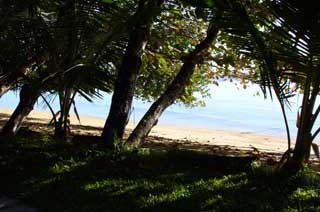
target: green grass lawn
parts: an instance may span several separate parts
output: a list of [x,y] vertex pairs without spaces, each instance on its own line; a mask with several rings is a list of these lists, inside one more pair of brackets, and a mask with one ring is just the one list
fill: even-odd
[[141,149],[129,150],[121,147],[115,151],[105,150],[97,145],[92,144],[70,145],[58,145],[45,135],[25,133],[15,138],[15,144],[2,147],[0,158],[0,193],[21,199],[25,202],[46,211],[144,211],[320,211],[320,179],[317,174],[309,170],[305,170],[297,175],[288,179],[278,178],[273,168],[261,166],[259,161],[252,162],[252,158],[220,157],[202,153],[182,151],[161,151]]

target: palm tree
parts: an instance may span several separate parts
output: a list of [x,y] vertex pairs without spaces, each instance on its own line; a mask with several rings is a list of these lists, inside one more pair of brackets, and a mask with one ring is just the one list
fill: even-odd
[[301,105],[301,112],[298,118],[297,123],[298,130],[295,144],[292,156],[283,167],[284,170],[293,173],[297,172],[309,159],[312,143],[320,131],[320,128],[316,127],[315,123],[320,111],[320,105],[316,102],[320,89],[320,72],[319,65],[320,53],[319,49],[320,33],[318,25],[320,18],[320,8],[315,1],[304,4],[298,1],[290,1],[284,0],[279,2],[271,2],[271,8],[279,19],[281,19],[281,23],[287,31],[287,42],[277,50],[276,57],[286,65],[282,70],[282,75],[287,76],[291,81],[295,82],[303,94],[303,99]]
[[39,93],[37,90],[38,83],[33,83],[35,76],[30,74],[37,70],[41,69],[45,63],[46,59],[46,47],[43,42],[39,42],[43,38],[37,27],[41,28],[44,25],[39,20],[35,12],[36,5],[29,1],[27,1],[22,4],[18,4],[18,2],[2,2],[1,9],[1,25],[4,32],[0,40],[1,44],[2,44],[0,65],[1,69],[0,76],[0,84],[4,92],[13,88],[21,87],[20,96],[20,101],[16,109],[8,121],[3,128],[2,132],[5,134],[14,134],[19,128],[26,115],[28,115],[32,109],[38,97]]
[[[29,114],[38,98],[43,92],[56,90],[59,93],[62,100],[63,116],[59,119],[61,128],[66,129],[65,124],[66,124],[71,102],[65,100],[70,99],[78,93],[83,95],[88,92],[86,97],[97,94],[96,89],[100,88],[109,91],[112,84],[112,74],[115,68],[109,68],[111,63],[116,64],[118,60],[117,55],[123,50],[121,38],[124,32],[125,25],[122,24],[123,19],[117,17],[119,11],[116,6],[94,1],[90,2],[84,1],[75,3],[71,1],[64,3],[55,4],[54,2],[48,2],[48,4],[37,4],[33,5],[33,0],[27,8],[32,8],[33,20],[29,31],[36,32],[35,36],[23,36],[27,38],[23,41],[27,49],[41,49],[43,50],[34,52],[34,58],[40,58],[43,60],[28,59],[28,64],[21,67],[29,71],[15,73],[11,67],[15,60],[9,61],[1,75],[2,82],[15,83],[19,86],[22,86],[20,103],[2,131],[3,134],[15,134],[18,130],[24,118]],[[23,17],[18,17],[16,21],[21,22],[31,22]],[[10,29],[15,22],[8,23],[7,27]],[[118,35],[115,40],[115,34],[112,30],[117,30]],[[22,59],[28,58],[28,55],[21,55]],[[84,85],[87,80],[91,85]],[[5,36],[3,42],[9,41]],[[11,13],[7,19],[12,19],[10,15],[14,16]],[[30,42],[33,38],[37,42]],[[109,28],[109,23],[114,25]],[[106,9],[109,13],[103,13]],[[102,35],[108,35],[103,38]],[[14,53],[9,55],[13,57]],[[72,78],[70,74],[74,75]]]
[[303,100],[301,106],[301,112],[298,118],[297,123],[298,131],[292,157],[289,153],[287,161],[283,166],[283,170],[291,174],[295,173],[308,161],[312,142],[320,132],[320,128],[313,128],[320,111],[320,105],[317,105],[316,100],[319,93],[320,85],[319,58],[319,44],[320,34],[318,27],[320,9],[315,2],[306,4],[299,1],[292,1],[282,0],[280,1],[268,1],[263,9],[268,11],[269,16],[260,17],[260,25],[265,27],[264,31],[254,25],[254,23],[241,3],[233,3],[233,7],[235,12],[245,24],[255,43],[257,51],[257,57],[264,61],[265,67],[261,72],[261,82],[263,85],[272,86],[283,108],[284,103],[288,97],[292,96],[293,92],[290,85],[294,84],[296,87],[295,91],[302,91],[303,95]]

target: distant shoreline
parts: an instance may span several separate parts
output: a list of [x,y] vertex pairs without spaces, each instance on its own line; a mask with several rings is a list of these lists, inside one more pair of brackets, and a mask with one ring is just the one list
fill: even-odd
[[[227,130],[220,130],[201,128],[196,128],[181,126],[159,124],[151,131],[150,135],[162,137],[171,139],[184,140],[206,144],[219,145],[226,145],[233,146],[240,149],[251,149],[256,148],[260,151],[265,152],[270,152],[283,153],[287,148],[287,143],[285,137],[267,135],[253,134],[255,133],[237,131]],[[105,120],[101,118],[94,117],[88,116],[81,116],[81,125],[85,127],[85,126],[89,126],[101,128],[104,126]],[[51,118],[51,113],[44,111],[32,111],[28,118],[37,119],[34,121],[41,123],[47,123]],[[6,108],[0,108],[0,113],[3,114],[10,115],[13,110]],[[79,123],[74,115],[71,115],[71,123],[79,126]],[[127,127],[130,132],[133,128],[133,124],[129,123],[128,127]]]
[[[173,105],[166,110],[161,117],[158,124],[163,125],[170,125],[187,127],[192,128],[202,128],[215,130],[216,129],[242,132],[243,131],[250,132],[261,135],[280,136],[286,136],[285,127],[279,105],[275,102],[267,101],[262,98],[253,97],[245,91],[237,90],[227,83],[223,83],[218,87],[214,89],[214,94],[211,98],[206,100],[206,107],[195,107],[189,108],[179,105]],[[111,95],[105,93],[103,99],[95,99],[94,102],[90,103],[79,97],[76,100],[77,109],[80,114],[87,115],[100,119],[106,119],[111,101]],[[149,108],[151,103],[147,103],[137,99],[133,100],[132,111],[130,121],[137,123]],[[11,92],[2,97],[0,103],[0,108],[7,108],[14,109],[18,103],[19,99],[15,93]],[[296,110],[293,106],[292,111],[288,109],[287,114],[292,137],[296,137],[296,128],[295,124],[296,114]],[[35,110],[39,110],[43,111],[46,107],[40,99],[35,106]],[[50,103],[55,111],[59,110],[59,103],[57,98]]]

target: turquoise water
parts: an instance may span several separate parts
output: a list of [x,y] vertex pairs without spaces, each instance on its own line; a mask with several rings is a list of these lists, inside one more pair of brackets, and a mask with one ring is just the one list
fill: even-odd
[[[273,103],[270,99],[265,99],[261,96],[254,95],[259,91],[259,87],[255,85],[250,86],[246,90],[238,89],[235,85],[228,82],[224,82],[217,86],[211,87],[212,97],[206,100],[207,107],[186,108],[178,105],[174,105],[167,109],[159,121],[159,124],[168,124],[180,126],[187,126],[199,128],[225,129],[271,135],[285,136],[285,129],[279,105],[275,99]],[[77,98],[76,102],[78,111],[82,115],[87,115],[106,119],[110,104],[111,96],[106,94],[103,99],[97,99],[92,103],[87,102],[82,98]],[[133,122],[137,123],[138,121],[146,111],[151,103],[145,103],[138,100],[134,100],[133,111],[130,118]],[[291,100],[292,105],[291,110],[287,110],[292,136],[296,136],[296,131],[295,122],[298,102],[301,101],[301,97],[293,97]],[[18,95],[12,91],[0,99],[0,107],[5,108],[15,108],[18,102]],[[35,109],[38,110],[48,110],[44,105],[42,101],[39,101]],[[54,101],[54,108],[57,109],[57,103]]]

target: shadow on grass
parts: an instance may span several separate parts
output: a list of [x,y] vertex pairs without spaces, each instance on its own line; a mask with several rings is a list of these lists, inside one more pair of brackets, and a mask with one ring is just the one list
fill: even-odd
[[0,165],[0,192],[19,198],[45,211],[288,211],[292,210],[315,211],[319,210],[320,202],[319,198],[320,184],[319,177],[311,173],[297,176],[283,182],[277,179],[258,172],[253,173],[251,164],[254,157],[238,157],[216,156],[198,152],[176,150],[166,151],[151,151],[143,149],[112,151],[105,150],[97,145],[56,145],[48,137],[41,134],[31,134],[26,139],[26,134],[16,136],[17,143],[1,150]]

